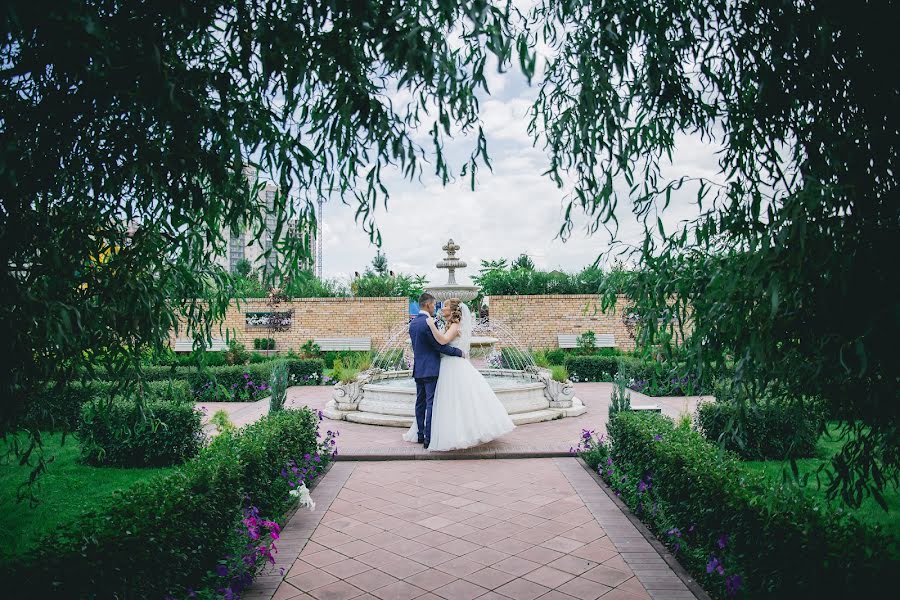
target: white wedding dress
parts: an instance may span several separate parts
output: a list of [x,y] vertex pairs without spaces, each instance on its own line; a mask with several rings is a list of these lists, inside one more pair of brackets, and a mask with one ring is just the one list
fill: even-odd
[[[484,377],[467,358],[441,355],[441,367],[434,398],[429,450],[444,451],[467,448],[488,442],[512,431],[515,427],[507,412]],[[472,327],[472,318],[468,307],[463,304],[459,335],[449,345],[462,349],[468,357]],[[415,442],[419,436],[416,420],[403,436],[406,441]]]

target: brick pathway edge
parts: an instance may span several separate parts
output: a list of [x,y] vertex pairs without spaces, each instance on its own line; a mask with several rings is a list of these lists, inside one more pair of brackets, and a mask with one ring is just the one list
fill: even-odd
[[615,504],[673,571],[695,596],[699,600],[712,600],[699,583],[692,577],[675,557],[671,554],[669,550],[630,509],[615,493],[599,474],[586,463],[582,457],[576,459],[614,504]]

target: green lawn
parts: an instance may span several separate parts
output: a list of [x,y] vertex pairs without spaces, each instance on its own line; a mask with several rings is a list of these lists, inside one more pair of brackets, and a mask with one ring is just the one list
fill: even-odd
[[[849,509],[837,500],[833,501],[833,505],[849,511],[861,521],[883,527],[894,535],[900,538],[900,489],[888,489],[883,492],[889,509],[886,513],[871,496],[865,499],[859,509]],[[826,479],[823,472],[821,488],[816,482],[815,473],[817,469],[839,451],[844,442],[838,439],[838,430],[836,425],[829,425],[827,434],[822,436],[818,445],[819,457],[815,458],[796,460],[800,474],[811,473],[806,492],[825,498]],[[778,481],[783,481],[786,476],[789,483],[793,481],[789,461],[746,461],[746,465],[753,470],[764,473]]]
[[79,463],[79,448],[77,440],[70,435],[61,447],[62,434],[44,434],[45,456],[56,456],[46,473],[40,476],[34,492],[40,503],[32,508],[27,500],[20,503],[16,500],[18,487],[29,479],[30,467],[19,466],[14,456],[7,454],[10,444],[0,441],[0,525],[7,541],[0,547],[0,562],[6,562],[10,557],[34,547],[42,535],[51,531],[59,524],[72,520],[112,494],[114,490],[126,488],[138,481],[157,474],[170,472],[171,468],[127,469],[85,466]]

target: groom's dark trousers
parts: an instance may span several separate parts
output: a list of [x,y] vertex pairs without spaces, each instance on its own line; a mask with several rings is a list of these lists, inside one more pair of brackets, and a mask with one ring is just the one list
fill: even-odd
[[416,379],[416,397],[415,412],[419,434],[419,438],[430,440],[433,403],[437,381],[437,377],[428,377]]
[[436,385],[440,369],[440,354],[462,357],[461,349],[438,343],[427,323],[428,314],[421,312],[410,322],[409,331],[414,357],[413,377],[416,381],[417,395],[415,409],[419,439],[430,440],[432,410]]

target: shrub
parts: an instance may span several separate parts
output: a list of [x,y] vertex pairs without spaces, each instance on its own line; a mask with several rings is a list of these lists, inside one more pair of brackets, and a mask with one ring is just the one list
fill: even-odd
[[566,354],[564,350],[556,348],[558,349],[549,349],[544,351],[544,355],[547,362],[551,365],[564,365],[566,358]]
[[226,365],[242,365],[247,363],[250,359],[250,355],[243,344],[235,340],[231,340],[228,345],[228,349],[224,352],[225,358]]
[[213,597],[216,590],[242,583],[248,573],[238,569],[247,540],[245,533],[238,532],[246,509],[274,520],[281,519],[293,501],[287,492],[300,481],[313,481],[332,457],[332,436],[326,436],[322,444],[317,443],[319,416],[306,408],[272,414],[235,432],[218,435],[198,457],[167,475],[143,481],[114,496],[105,504],[45,538],[39,547],[6,570],[3,585],[10,597],[51,597],[142,598],[185,597],[187,588],[210,590],[203,597]]
[[402,370],[409,369],[410,365],[406,359],[402,348],[392,348],[383,352],[376,353],[372,360],[372,365],[385,370]]
[[286,399],[286,392],[288,385],[289,374],[287,364],[281,360],[275,363],[270,376],[270,385],[271,391],[269,412],[274,413],[283,410]]
[[98,399],[86,403],[82,409],[81,419],[76,434],[81,446],[82,459],[88,464],[130,467],[153,467],[179,464],[195,456],[203,443],[201,413],[190,403],[167,400],[152,400],[139,406],[134,400],[118,398],[112,401]]
[[530,354],[518,348],[512,347],[501,347],[500,352],[501,368],[510,369],[522,370],[529,366],[534,365],[534,361]]
[[319,359],[290,359],[285,362],[287,362],[289,373],[289,383],[293,386],[318,385],[322,383],[323,379],[323,373],[325,366],[323,360]]
[[319,345],[312,340],[307,340],[304,344],[300,346],[300,357],[305,359],[316,358],[320,358],[322,353]]
[[807,399],[786,402],[767,397],[756,403],[742,402],[730,393],[726,385],[718,385],[716,391],[716,402],[702,402],[696,412],[697,427],[707,440],[716,443],[748,460],[778,459],[811,457],[816,455],[818,439],[825,426],[825,415],[819,404]]
[[[74,431],[78,426],[81,416],[82,407],[87,403],[94,400],[111,399],[117,391],[115,386],[112,382],[97,380],[85,382],[72,382],[62,387],[51,384],[31,395],[23,425],[47,431]],[[177,401],[188,401],[191,397],[191,391],[187,382],[175,381],[152,381],[144,383],[141,388],[147,400],[169,399]]]
[[735,593],[741,597],[792,598],[809,597],[836,598],[878,596],[898,557],[896,540],[875,529],[864,527],[843,511],[835,510],[791,487],[777,485],[743,467],[736,456],[711,444],[689,427],[676,428],[671,420],[661,415],[623,412],[608,424],[611,446],[607,463],[598,464],[601,474],[629,506],[663,540],[707,591],[719,598]]
[[618,371],[618,359],[614,357],[594,355],[594,356],[567,355],[565,359],[564,363],[574,381],[612,381]]
[[253,346],[255,350],[275,350],[275,340],[272,338],[254,338],[253,342]]
[[334,362],[336,359],[340,359],[345,366],[352,360],[357,360],[356,356],[365,355],[372,356],[369,352],[343,350],[341,351],[328,351],[323,353],[322,356],[325,367],[329,369],[333,368]]
[[597,350],[596,341],[596,336],[595,332],[589,330],[579,335],[577,339],[577,346],[576,351],[580,354],[591,355]]

